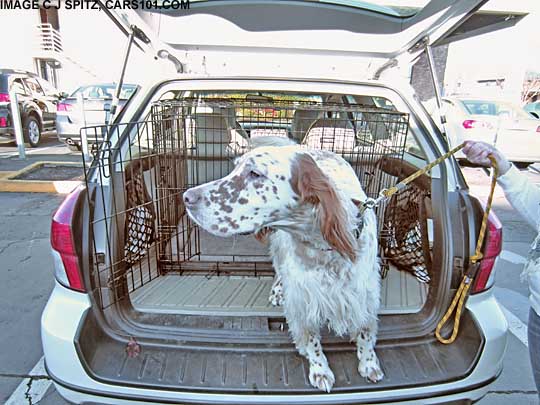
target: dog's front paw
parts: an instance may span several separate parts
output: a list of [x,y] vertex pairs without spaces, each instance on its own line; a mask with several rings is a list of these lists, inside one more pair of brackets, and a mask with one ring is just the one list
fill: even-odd
[[281,281],[279,281],[273,284],[269,297],[269,302],[274,306],[282,306],[284,302],[283,289],[283,287]]
[[380,381],[384,378],[384,374],[381,369],[379,361],[374,352],[370,357],[362,359],[359,363],[358,370],[361,376],[366,378],[369,382],[376,383]]
[[310,384],[314,387],[326,392],[329,393],[334,385],[335,379],[334,375],[331,369],[326,365],[322,365],[319,363],[310,363],[309,378]]

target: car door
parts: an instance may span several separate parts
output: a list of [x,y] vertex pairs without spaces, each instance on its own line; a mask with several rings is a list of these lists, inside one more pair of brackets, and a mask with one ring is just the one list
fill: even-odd
[[56,106],[58,98],[54,96],[45,94],[44,90],[35,78],[27,77],[23,79],[23,80],[30,92],[32,99],[40,108],[43,114],[43,120],[46,122],[50,122],[56,120]]

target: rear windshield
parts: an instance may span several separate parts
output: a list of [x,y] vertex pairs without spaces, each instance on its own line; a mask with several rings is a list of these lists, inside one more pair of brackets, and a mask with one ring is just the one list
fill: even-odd
[[[81,93],[85,99],[93,98],[100,99],[112,99],[115,91],[116,86],[113,84],[109,85],[92,85],[84,86],[80,87],[72,93],[70,97],[77,97]],[[120,100],[128,100],[135,92],[138,86],[134,85],[123,85],[120,94]]]
[[526,112],[519,106],[506,102],[475,100],[462,100],[463,105],[468,113],[474,115],[480,115],[497,116],[503,114],[515,118],[523,118],[527,119],[530,118]]

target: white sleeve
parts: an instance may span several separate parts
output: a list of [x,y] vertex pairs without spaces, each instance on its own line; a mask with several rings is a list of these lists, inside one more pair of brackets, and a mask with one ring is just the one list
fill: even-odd
[[539,226],[540,222],[540,188],[535,185],[513,165],[512,165],[508,172],[498,178],[498,183],[502,188],[506,197],[513,207],[536,230]]

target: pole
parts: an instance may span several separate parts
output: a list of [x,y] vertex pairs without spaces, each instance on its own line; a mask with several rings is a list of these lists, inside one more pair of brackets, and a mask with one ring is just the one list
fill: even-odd
[[119,97],[121,92],[125,74],[126,69],[131,49],[134,39],[134,29],[132,28],[128,38],[128,42],[126,48],[123,64],[119,80],[118,81],[112,103],[110,109],[110,121],[113,122],[119,103]]
[[88,144],[86,126],[86,120],[84,102],[84,98],[82,92],[77,93],[77,100],[80,107],[80,116],[83,124],[80,130],[82,152],[86,161],[89,159],[88,148]]
[[21,118],[19,109],[18,100],[17,94],[12,90],[9,94],[11,106],[13,128],[15,132],[15,136],[18,149],[19,157],[21,159],[26,159],[24,139]]
[[431,72],[431,76],[434,88],[436,101],[441,122],[442,126],[442,133],[446,138],[446,118],[442,111],[442,99],[440,90],[439,85],[438,75],[437,74],[431,47],[429,44],[426,47],[426,53],[430,70]]

